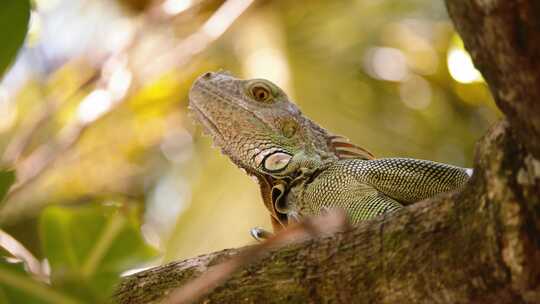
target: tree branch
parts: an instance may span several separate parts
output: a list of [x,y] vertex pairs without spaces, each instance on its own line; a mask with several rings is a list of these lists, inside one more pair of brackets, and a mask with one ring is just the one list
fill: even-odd
[[[320,302],[335,301],[348,303],[357,301],[389,303],[402,302],[488,302],[509,303],[540,300],[539,288],[540,240],[538,232],[540,208],[538,172],[530,171],[536,161],[517,143],[505,122],[497,125],[481,143],[477,153],[476,174],[463,192],[450,194],[416,204],[390,217],[369,221],[351,230],[328,237],[291,245],[271,253],[267,257],[239,272],[208,296],[209,303],[238,303],[239,298],[248,303]],[[136,274],[125,279],[118,290],[116,298],[119,303],[148,303],[157,301],[177,287],[206,271],[207,267],[221,262],[238,252],[238,248],[215,253],[180,262],[176,262]]]

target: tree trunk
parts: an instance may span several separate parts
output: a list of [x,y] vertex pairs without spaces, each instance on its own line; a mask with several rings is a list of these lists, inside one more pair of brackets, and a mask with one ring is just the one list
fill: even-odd
[[[366,222],[345,232],[290,245],[271,252],[258,261],[237,272],[222,285],[206,296],[206,303],[399,303],[413,302],[438,303],[540,303],[540,178],[540,146],[540,3],[533,0],[509,1],[447,0],[448,10],[476,64],[489,84],[497,103],[507,118],[495,125],[478,144],[475,156],[475,174],[462,192],[447,194],[418,203],[392,215]],[[204,272],[208,266],[217,264],[236,254],[239,249],[232,249],[158,267],[125,278],[119,287],[115,299],[120,303],[146,303],[158,301],[173,290]]]
[[535,157],[540,158],[540,27],[540,2],[536,0],[519,0],[515,1],[501,0],[446,0],[448,12],[472,57],[475,64],[486,80],[499,107],[504,113],[521,141]]

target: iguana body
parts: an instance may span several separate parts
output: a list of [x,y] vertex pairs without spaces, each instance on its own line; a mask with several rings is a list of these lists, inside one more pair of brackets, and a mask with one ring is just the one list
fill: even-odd
[[345,137],[333,135],[304,116],[280,88],[268,81],[260,79],[246,80],[237,79],[226,73],[204,73],[194,84],[190,92],[190,107],[196,118],[226,155],[237,165],[258,179],[264,203],[271,214],[275,230],[285,226],[292,217],[316,215],[327,209],[336,207],[345,209],[352,224],[399,209],[403,206],[444,192],[459,188],[467,182],[469,175],[466,169],[430,161],[402,158],[391,158],[375,159],[369,152],[350,143]]
[[469,178],[464,169],[444,164],[429,161],[403,158],[384,158],[373,160],[352,159],[336,161],[312,180],[308,180],[290,190],[289,195],[296,199],[289,198],[287,209],[297,210],[301,214],[318,214],[326,208],[340,207],[348,212],[351,222],[355,223],[381,214],[401,208],[403,204],[409,204],[462,186]]

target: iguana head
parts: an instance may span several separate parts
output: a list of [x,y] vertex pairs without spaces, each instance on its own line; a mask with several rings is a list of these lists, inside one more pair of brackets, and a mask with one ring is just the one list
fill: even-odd
[[264,203],[272,215],[275,230],[288,222],[287,212],[282,208],[283,198],[288,188],[288,183],[295,178],[309,177],[310,173],[322,168],[325,164],[344,158],[357,158],[372,159],[372,155],[365,150],[349,143],[346,138],[331,134],[304,116],[281,89],[270,81],[262,79],[240,80],[224,72],[207,72],[196,80],[189,93],[190,109],[217,146],[236,164],[258,179]]
[[269,175],[277,178],[289,176],[300,169],[313,169],[325,162],[340,159],[340,152],[358,155],[359,151],[365,154],[365,158],[370,158],[370,154],[346,142],[343,137],[333,136],[303,115],[297,107],[280,88],[268,80],[260,79],[240,80],[224,72],[208,72],[199,77],[193,85],[189,94],[190,107],[196,118],[211,136],[215,144],[239,166],[245,169],[248,173]]

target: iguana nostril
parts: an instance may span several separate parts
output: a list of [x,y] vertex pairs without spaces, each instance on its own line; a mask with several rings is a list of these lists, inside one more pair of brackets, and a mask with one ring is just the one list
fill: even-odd
[[210,79],[212,77],[213,73],[211,72],[206,72],[203,76],[204,79]]

